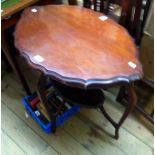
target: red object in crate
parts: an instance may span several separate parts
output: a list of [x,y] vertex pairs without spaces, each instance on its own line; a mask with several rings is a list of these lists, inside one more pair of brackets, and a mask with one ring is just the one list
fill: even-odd
[[[30,107],[31,105],[31,108],[35,109],[35,108],[37,104],[40,100],[38,96],[35,97],[35,98],[30,101],[29,100]],[[47,96],[51,93],[51,89],[50,88],[45,91],[45,95]]]

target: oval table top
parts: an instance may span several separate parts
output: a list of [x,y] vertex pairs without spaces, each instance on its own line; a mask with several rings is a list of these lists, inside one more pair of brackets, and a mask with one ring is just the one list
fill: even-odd
[[26,9],[23,13],[18,23],[14,34],[15,38],[15,45],[21,53],[33,67],[37,68],[53,78],[63,82],[64,83],[81,84],[85,87],[92,84],[106,84],[123,81],[128,82],[142,78],[142,67],[137,57],[137,49],[132,38],[128,33],[127,30],[114,21],[103,14],[95,11],[77,6],[54,5],[40,6],[34,6]]

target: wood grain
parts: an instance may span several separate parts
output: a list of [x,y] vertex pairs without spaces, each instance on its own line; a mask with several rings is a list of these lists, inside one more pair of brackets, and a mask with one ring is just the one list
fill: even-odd
[[[3,97],[2,101],[4,101],[11,110],[12,111],[17,114],[17,115],[22,121],[24,123],[28,126],[30,126],[32,130],[30,131],[34,132],[41,137],[41,140],[36,140],[36,145],[41,148],[40,145],[41,142],[44,141],[50,146],[56,150],[59,154],[68,155],[73,155],[77,154],[82,155],[92,155],[88,150],[81,145],[71,136],[64,131],[61,127],[56,130],[58,131],[54,134],[46,134],[34,119],[30,117],[30,118],[27,119],[24,115],[25,112],[24,105],[20,103],[23,97],[23,94],[20,88],[21,88],[18,82],[16,82],[13,79],[14,78],[9,78],[8,77],[7,82],[9,82],[9,85],[12,83],[13,85],[10,87],[8,87],[8,88],[4,94],[3,92]],[[36,148],[32,150],[30,149],[32,148],[27,148],[27,154],[30,154],[35,153]],[[18,121],[17,119],[14,121],[11,121],[15,119],[12,117],[10,117],[10,121],[15,124],[15,121]],[[26,133],[26,140],[29,136],[33,136],[29,133]],[[15,140],[20,139],[20,137],[16,137],[15,135],[12,135]],[[16,85],[17,91],[15,92],[13,87]],[[28,146],[24,142],[23,146],[24,148]],[[3,125],[3,118],[2,120],[2,126],[5,127],[5,125]],[[36,138],[34,137],[31,141],[32,141]],[[13,84],[12,82],[13,80],[15,83]],[[15,130],[11,130],[13,134],[13,132]],[[21,145],[21,143],[18,143],[18,145]]]
[[[80,130],[78,122],[80,121],[81,122],[79,119],[77,122],[77,127],[76,125],[75,127],[76,121],[74,121],[75,124],[72,126],[71,127],[73,131],[72,132],[68,132],[68,128],[66,128],[66,125],[64,125],[57,129],[57,132],[53,135],[48,135],[42,131],[42,130],[38,125],[32,118],[26,119],[24,115],[23,116],[24,110],[23,105],[21,104],[19,104],[18,100],[21,100],[21,89],[20,91],[19,86],[16,82],[18,88],[18,92],[16,91],[15,93],[14,88],[10,87],[9,87],[6,92],[8,93],[3,93],[3,99],[10,108],[10,109],[16,113],[17,112],[17,114],[20,118],[24,120],[26,124],[31,125],[32,129],[38,133],[41,137],[47,141],[49,145],[51,145],[62,154],[65,155],[73,155],[77,154],[82,155],[89,155],[98,154],[102,155],[103,153],[113,155],[111,154],[115,152],[119,155],[124,155],[124,153],[118,148],[114,146],[109,145],[109,142],[107,145],[106,143],[103,139],[103,141],[95,137],[91,138],[94,143],[94,145],[90,144],[90,142],[88,136],[88,135],[81,137],[81,134],[84,133],[83,135],[85,135],[85,131],[83,127],[82,126],[82,130]],[[13,102],[15,104],[11,104],[12,101],[10,99],[7,94],[12,94],[16,97],[15,98]],[[6,81],[8,81],[10,85],[14,80],[11,78],[10,78]],[[112,139],[106,134],[104,134],[106,140],[107,139]],[[78,135],[76,135],[76,137],[80,136],[79,137],[75,139],[75,137],[74,133],[77,131],[78,131]],[[85,129],[90,130],[88,126],[86,126]],[[79,141],[79,138],[81,138],[82,137],[82,140],[83,141]],[[106,149],[103,148],[104,144],[106,147]],[[72,120],[73,119],[69,120],[72,124]],[[17,108],[19,109],[18,112],[16,110]],[[15,86],[13,85],[12,85],[13,87]],[[99,145],[103,144],[102,145],[102,146]],[[72,137],[73,135],[73,139]]]
[[[81,117],[72,117],[70,121],[66,122],[63,127],[69,133],[73,135],[73,137],[79,141],[79,143],[84,144],[93,154],[97,154],[102,155],[104,150],[104,153],[108,155],[119,154],[134,154],[141,155],[139,154],[147,155],[147,154],[151,155],[153,149],[149,147],[142,142],[138,142],[140,141],[135,137],[133,135],[129,135],[127,131],[121,128],[120,132],[121,136],[119,140],[117,141],[113,139],[109,136],[111,138],[107,138],[109,131],[113,132],[112,126],[108,123],[105,123],[105,122],[104,118],[98,115],[96,116],[89,113],[91,111],[98,113],[94,110],[87,110],[87,112],[85,112],[88,117],[86,118],[81,115]],[[141,150],[137,149],[137,145],[138,146],[142,149]],[[102,125],[98,123],[99,122],[98,121],[102,122]],[[99,118],[96,120],[99,120],[95,123],[96,118]],[[76,127],[80,125],[80,129]],[[110,143],[110,146],[107,144]]]
[[[141,147],[145,150],[138,151],[136,147],[132,147],[132,151],[130,149],[130,152],[134,152],[133,154],[136,154],[136,152],[140,154],[149,148],[153,148],[153,133],[150,132],[148,128],[148,125],[147,127],[134,115],[135,113],[130,115],[129,116],[122,126],[122,127],[120,130],[121,136],[123,136],[119,142],[114,143],[119,146],[121,141],[121,145],[120,147],[126,152],[131,146],[135,141],[135,143],[139,142],[133,137],[135,137],[140,140],[141,140],[142,143],[139,145],[143,145],[143,144],[147,145],[147,148],[144,147],[146,146]],[[109,132],[110,130],[112,134],[112,127],[109,127],[109,122],[103,117],[101,113],[97,111],[92,109],[86,110],[87,109],[82,109],[78,115],[79,118],[90,125],[95,127],[98,131],[104,130],[104,132]],[[110,93],[105,92],[106,99],[105,104],[105,108],[110,115],[116,120],[119,120],[120,116],[121,116],[124,109],[119,103],[115,102],[115,97]],[[129,142],[125,142],[128,136],[126,132],[128,132],[133,136],[128,139],[130,139]],[[153,130],[153,124],[152,126],[150,122],[150,126],[152,127]],[[130,144],[130,142],[134,142],[133,143]]]
[[[110,19],[103,21],[98,18],[103,15],[103,14],[84,8],[73,6],[65,6],[50,5],[42,7],[32,7],[25,10],[16,28],[15,35],[15,44],[22,55],[26,57],[30,64],[34,67],[39,69],[52,76],[62,80],[62,81],[73,80],[75,83],[74,79],[83,81],[84,85],[96,80],[110,82],[112,78],[118,81],[131,81],[142,77],[142,68],[137,56],[137,49],[131,37],[125,29],[114,21]],[[39,62],[34,59],[35,55],[39,55],[43,58],[43,62]],[[133,68],[127,64],[131,61],[136,64],[136,68]],[[35,13],[30,10],[34,8],[38,10]]]
[[5,132],[6,131],[1,130],[1,145],[2,143],[1,148],[2,148],[1,153],[3,155],[7,155],[5,154],[9,155],[13,154],[12,155],[18,154],[22,155],[26,155],[26,154],[14,141],[10,139],[11,138],[7,136]]
[[[113,128],[110,123],[106,120],[102,114],[94,109],[89,110],[87,109],[82,109],[79,114],[77,114],[78,118],[76,119],[82,119],[82,121],[84,121],[85,126],[91,126],[88,128],[94,128],[98,132],[103,134],[105,138],[101,140],[105,141],[104,140],[112,142],[116,142],[115,144],[124,151],[128,151],[130,154],[131,150],[130,149],[133,141],[137,143],[137,147],[135,147],[132,151],[138,154],[139,149],[135,149],[140,145],[145,144],[143,147],[145,153],[148,148],[145,145],[150,146],[148,147],[153,148],[153,137],[152,133],[148,130],[146,126],[140,122],[139,121],[135,116],[131,114],[123,125],[120,131],[122,136],[121,136],[119,140],[119,144],[117,145],[118,141],[117,141],[109,136],[104,132],[108,132],[113,133]],[[24,120],[26,124],[31,125],[34,130],[35,131],[39,134],[40,134],[42,138],[49,142],[52,145],[58,150],[61,150],[61,154],[64,150],[62,146],[61,147],[62,140],[53,142],[55,140],[55,136],[51,135],[52,136],[45,136],[44,132],[42,131],[34,120],[30,118],[31,119],[26,119],[23,114],[24,110],[23,105],[18,102],[20,102],[23,95],[22,91],[20,86],[16,80],[14,75],[4,77],[6,81],[10,86],[6,91],[2,93],[2,101],[6,102],[7,105],[20,117]],[[115,99],[115,95],[111,95],[113,94],[106,92],[108,93],[105,93],[107,99],[105,102],[105,107],[109,113],[112,113],[114,118],[118,120],[122,113],[124,109],[120,104],[116,103]],[[61,136],[65,133],[62,130],[62,128],[67,132],[73,136],[77,138],[75,138],[77,141],[79,134],[75,135],[74,132],[69,132],[65,125],[61,127],[60,131],[58,128],[58,133],[56,133],[56,138],[59,134],[60,138],[65,137],[68,139],[69,137],[65,136]],[[36,77],[34,79],[34,73],[28,71],[24,73],[26,74],[28,78],[31,85],[35,85],[34,84]],[[73,120],[69,120],[70,127],[73,122],[74,122],[77,126],[79,121],[76,122],[75,117]],[[82,138],[82,143],[79,141],[82,145],[85,140],[85,143],[89,144],[90,143],[86,138]],[[66,143],[68,143],[67,148],[69,145],[73,146],[78,144],[71,145],[70,140]],[[79,129],[79,133],[82,133],[84,127],[83,127]],[[13,94],[11,95],[15,98],[12,102],[12,97],[8,94]],[[80,148],[78,152],[83,152],[85,151],[81,149]],[[71,150],[66,150],[64,154],[65,154]],[[97,125],[100,126],[100,130],[98,130]],[[107,147],[109,147],[108,145],[111,145],[111,143],[107,143]],[[96,147],[93,147],[92,150],[95,151]],[[126,137],[128,137],[128,141],[126,141]],[[20,110],[16,111],[17,107]],[[79,147],[77,145],[74,149]],[[16,92],[13,90],[16,88]],[[15,104],[10,104],[13,102]],[[123,145],[127,145],[128,146],[123,146]],[[103,149],[101,152],[103,153]]]
[[[79,116],[68,121],[66,125],[65,124],[57,130],[56,135],[46,135],[32,118],[26,119],[23,114],[24,114],[24,106],[20,103],[23,96],[20,86],[16,80],[14,75],[10,75],[5,77],[6,81],[9,85],[8,89],[4,92],[2,92],[2,101],[6,103],[8,107],[18,115],[28,126],[31,125],[32,129],[37,133],[50,145],[60,152],[62,154],[75,154],[75,152],[82,154],[87,154],[86,149],[94,153],[92,154],[97,154],[97,152],[101,154],[106,154],[104,153],[110,154],[112,148],[112,152],[117,149],[117,153],[120,154],[119,149],[120,148],[124,154],[130,154],[130,153],[139,155],[144,153],[145,154],[150,154],[153,147],[153,135],[148,131],[146,127],[137,120],[134,115],[131,115],[123,125],[120,131],[121,136],[118,142],[106,134],[105,131],[113,133],[113,128],[103,116],[97,111],[93,109],[91,110],[86,109],[82,109],[78,115]],[[123,107],[115,102],[115,97],[109,93],[108,99],[105,104],[107,111],[113,114],[114,118],[120,117],[123,111]],[[28,70],[24,73],[29,80],[30,84],[35,86],[34,82],[35,82],[36,77],[34,77],[34,71],[33,73]],[[101,134],[102,139],[98,140],[98,137],[94,137],[88,138],[88,136],[81,136],[81,134],[84,135],[88,133],[92,133],[92,128],[97,131],[91,136]],[[69,138],[74,137],[76,143]],[[86,144],[85,147],[82,148],[82,144]],[[99,146],[107,146],[104,149]],[[12,100],[12,98],[10,94],[15,97]],[[74,135],[76,131],[79,135]],[[92,140],[95,144],[93,145],[91,144]],[[141,150],[139,151],[138,147],[141,147]],[[77,127],[82,124],[81,128]],[[74,151],[69,148],[74,148]],[[13,90],[16,88],[16,92]],[[134,149],[132,145],[135,145]],[[131,147],[133,148],[131,152]],[[99,151],[98,148],[101,148]],[[64,148],[67,147],[68,149]],[[81,147],[78,146],[81,145]],[[99,128],[96,127],[101,127]],[[67,135],[68,132],[68,137]],[[109,152],[108,150],[109,147]]]
[[[31,155],[38,154],[39,154],[45,150],[47,145],[37,134],[33,131],[21,120],[11,111],[8,109],[6,105],[2,102],[2,109],[3,107],[2,116],[2,130],[5,130],[7,134],[7,135],[12,136],[13,133],[13,139],[17,145],[21,146],[22,150],[28,154],[33,154]],[[23,115],[24,117],[24,112]],[[21,144],[22,142],[22,146]]]

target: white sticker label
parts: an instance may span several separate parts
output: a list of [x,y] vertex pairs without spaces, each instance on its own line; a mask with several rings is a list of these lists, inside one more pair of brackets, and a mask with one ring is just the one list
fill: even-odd
[[136,68],[136,64],[131,61],[129,61],[128,64],[130,67],[135,68]]
[[1,10],[1,12],[4,12],[4,10]]
[[43,62],[44,60],[44,58],[42,56],[38,55],[37,55],[32,58],[38,62]]
[[30,12],[36,13],[37,11],[38,10],[34,8],[30,10],[32,11]]
[[66,101],[65,103],[66,107],[69,109],[71,109],[71,107]]
[[36,109],[35,114],[38,116],[40,116],[40,112],[37,110]]
[[97,18],[101,19],[100,20],[104,21],[108,19],[108,17],[106,16],[101,16]]

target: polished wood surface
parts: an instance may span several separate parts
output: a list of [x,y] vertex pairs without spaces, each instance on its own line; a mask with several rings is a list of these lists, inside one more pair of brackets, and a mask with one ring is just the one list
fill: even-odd
[[42,7],[33,7],[26,9],[16,27],[14,35],[15,37],[15,44],[22,55],[26,57],[30,64],[43,71],[47,74],[67,82],[68,79],[74,79],[84,81],[84,84],[97,80],[101,81],[105,81],[105,83],[111,83],[115,81],[127,81],[127,82],[138,79],[142,77],[142,68],[137,56],[137,49],[132,38],[124,28],[109,18],[103,21],[98,18],[104,14],[102,14],[88,9],[75,6],[66,6],[49,5]]
[[116,21],[121,25],[127,29],[130,34],[134,39],[136,44],[139,45],[140,45],[142,35],[145,21],[146,20],[147,12],[148,8],[150,4],[149,0],[147,0],[146,4],[142,2],[144,1],[142,0],[93,0],[95,1],[89,0],[82,0],[84,1],[83,6],[87,8],[93,9],[96,11],[105,13],[107,15]]
[[[4,53],[14,71],[17,75],[17,76],[20,80],[21,81],[23,86],[26,91],[26,92],[29,96],[31,93],[31,92],[26,81],[24,76],[22,76],[22,73],[18,64],[17,63],[15,58],[14,57],[14,53],[12,53],[16,50],[14,48],[10,48],[10,44],[9,42],[10,38],[7,36],[6,38],[7,29],[8,29],[16,24],[20,17],[23,10],[24,9],[29,6],[34,5],[39,5],[56,4],[61,4],[61,0],[20,0],[19,2],[14,4],[14,5],[8,7],[7,9],[3,10],[3,13],[1,10],[1,30],[2,46],[2,50]],[[12,0],[11,2],[13,2]]]

